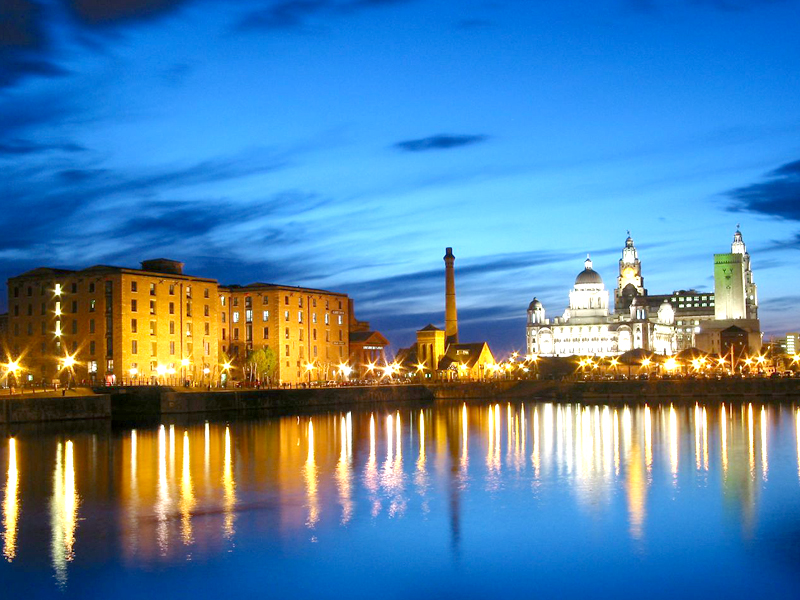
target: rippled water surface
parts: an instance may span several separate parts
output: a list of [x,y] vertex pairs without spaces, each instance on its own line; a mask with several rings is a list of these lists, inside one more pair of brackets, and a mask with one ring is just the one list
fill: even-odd
[[103,423],[79,427],[67,434],[28,428],[7,429],[0,445],[2,528],[0,574],[4,597],[138,598],[143,597],[345,597],[356,598],[495,597],[504,594],[526,597],[796,597],[800,584],[800,413],[794,405],[764,405],[735,402],[719,406],[608,406],[488,403],[440,404],[430,408],[347,412],[231,421],[172,422],[134,429],[113,429]]

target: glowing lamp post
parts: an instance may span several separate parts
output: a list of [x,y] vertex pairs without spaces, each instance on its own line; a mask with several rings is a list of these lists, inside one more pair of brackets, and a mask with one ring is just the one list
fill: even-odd
[[181,361],[182,375],[182,379],[184,383],[185,384],[187,380],[187,370],[190,365],[190,361],[191,362],[189,358],[182,358]]
[[642,365],[645,369],[645,371],[648,375],[649,378],[650,366],[652,361],[649,357],[645,357],[642,361]]
[[308,379],[308,383],[310,387],[311,384],[311,375],[312,371],[315,367],[313,363],[309,362],[307,362],[305,366],[306,371]]
[[6,369],[6,377],[9,381],[9,395],[12,391],[12,386],[10,382],[11,376],[15,385],[17,382],[17,374],[21,371],[21,367],[18,360],[12,360],[4,365]]

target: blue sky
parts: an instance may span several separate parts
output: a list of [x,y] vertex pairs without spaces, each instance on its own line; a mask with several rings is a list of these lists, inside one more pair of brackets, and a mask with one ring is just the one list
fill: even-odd
[[770,335],[798,329],[797,254],[800,242],[800,3],[788,0],[614,0],[594,2],[367,0],[85,0],[57,1],[4,0],[0,9],[0,193],[3,204],[0,268],[2,279],[37,265],[80,267],[100,263],[136,266],[141,259],[164,256],[185,261],[187,272],[217,278],[223,283],[275,282],[335,289],[355,297],[358,315],[389,336],[395,349],[412,341],[415,328],[443,321],[443,256],[445,245],[454,247],[461,333],[466,342],[487,338],[499,352],[523,346],[525,310],[534,294],[544,302],[550,316],[559,316],[587,251],[609,287],[614,285],[617,261],[629,228],[638,246],[647,288],[654,294],[684,288],[713,289],[713,252],[727,252],[736,224],[741,223],[760,293],[762,326]]

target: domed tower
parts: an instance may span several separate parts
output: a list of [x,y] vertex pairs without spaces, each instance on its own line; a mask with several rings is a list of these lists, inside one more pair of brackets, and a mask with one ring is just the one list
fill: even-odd
[[527,313],[528,313],[528,325],[545,325],[545,310],[542,304],[535,296],[529,305]]
[[579,323],[581,319],[595,320],[600,317],[608,317],[608,292],[605,288],[602,278],[593,268],[591,259],[587,256],[584,265],[584,270],[577,275],[574,287],[569,296],[569,310],[570,320],[577,320]]
[[630,235],[630,230],[622,252],[622,256],[619,262],[619,269],[618,284],[614,294],[615,308],[615,312],[624,312],[629,308],[634,297],[647,295],[647,291],[643,286],[643,278],[641,272],[641,264],[638,257],[638,252]]

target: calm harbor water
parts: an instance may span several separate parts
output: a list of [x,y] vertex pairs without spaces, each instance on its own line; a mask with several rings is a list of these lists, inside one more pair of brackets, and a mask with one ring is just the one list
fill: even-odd
[[0,575],[4,597],[136,598],[207,597],[495,597],[502,594],[529,597],[796,597],[800,584],[800,410],[795,406],[733,402],[720,406],[619,406],[487,403],[440,404],[430,408],[347,412],[216,422],[173,422],[122,431],[98,424],[66,434],[19,428],[0,441],[2,515]]

